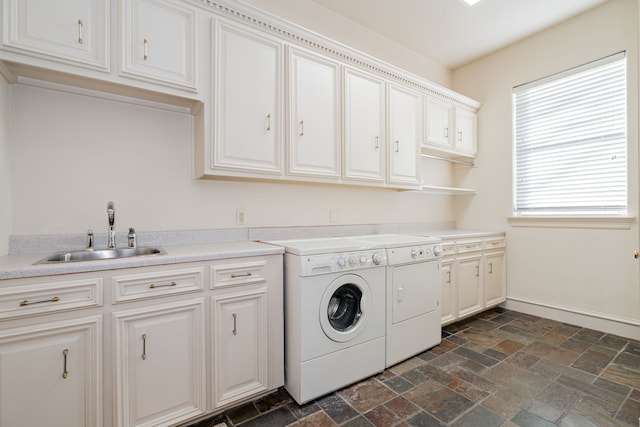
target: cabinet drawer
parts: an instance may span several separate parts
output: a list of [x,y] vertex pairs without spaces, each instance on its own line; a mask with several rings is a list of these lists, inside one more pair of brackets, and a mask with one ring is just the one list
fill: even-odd
[[482,250],[483,244],[481,239],[475,239],[471,240],[462,240],[456,242],[456,248],[458,253],[462,253],[475,251]]
[[103,278],[90,278],[78,280],[59,282],[48,282],[10,287],[0,289],[0,319],[7,319],[17,317],[42,314],[72,309],[93,307],[102,305],[103,283]]
[[114,290],[113,301],[115,303],[156,297],[204,290],[204,267],[198,267],[195,268],[155,271],[128,275],[114,276],[112,280]]
[[441,245],[442,249],[442,255],[443,257],[447,256],[454,255],[456,251],[456,246],[454,241],[443,241]]
[[242,284],[249,284],[262,283],[266,281],[267,265],[266,260],[256,261],[228,264],[211,265],[211,289]]
[[500,248],[504,248],[506,245],[506,239],[503,237],[497,237],[495,238],[488,238],[484,239],[484,249],[487,250],[495,249]]

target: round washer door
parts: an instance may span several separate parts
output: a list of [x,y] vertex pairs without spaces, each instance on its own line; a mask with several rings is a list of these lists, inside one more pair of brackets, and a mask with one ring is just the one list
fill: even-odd
[[334,341],[341,342],[347,342],[358,336],[364,329],[368,321],[368,315],[372,298],[371,291],[366,281],[357,275],[347,274],[337,278],[329,284],[323,295],[319,311],[320,324],[325,335]]

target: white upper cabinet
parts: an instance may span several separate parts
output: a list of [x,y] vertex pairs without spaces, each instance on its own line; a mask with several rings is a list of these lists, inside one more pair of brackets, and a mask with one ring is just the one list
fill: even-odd
[[339,68],[338,63],[306,51],[290,48],[289,53],[289,97],[290,115],[288,147],[288,174],[336,179],[340,178],[340,163]]
[[214,105],[212,132],[214,138],[211,163],[214,169],[222,169],[280,176],[282,169],[282,131],[283,115],[282,94],[283,88],[282,43],[258,33],[221,20],[215,20],[214,59],[213,63],[214,87],[212,98]]
[[455,112],[456,128],[455,139],[453,147],[456,152],[465,155],[472,157],[476,155],[477,150],[476,137],[476,127],[477,117],[475,112],[457,107]]
[[122,56],[121,71],[123,75],[135,78],[150,79],[160,84],[196,91],[196,11],[185,4],[161,0],[121,0],[121,50]]
[[409,89],[389,83],[388,88],[388,167],[388,182],[394,184],[405,184],[409,186],[414,186],[418,184],[418,166],[421,129],[421,99],[420,94]]
[[386,147],[385,122],[385,83],[383,79],[349,68],[344,68],[344,178],[349,180],[370,181],[383,183],[385,179],[385,151]]
[[426,145],[431,145],[437,148],[451,150],[450,133],[452,107],[445,102],[429,97],[425,97],[425,140]]
[[3,5],[3,48],[38,57],[104,70],[109,70],[109,44],[110,0],[67,0],[63,1],[41,0],[4,0]]
[[434,150],[450,156],[474,157],[477,151],[476,142],[476,112],[463,107],[453,105],[444,100],[431,97],[425,97],[424,138],[423,146],[427,151]]

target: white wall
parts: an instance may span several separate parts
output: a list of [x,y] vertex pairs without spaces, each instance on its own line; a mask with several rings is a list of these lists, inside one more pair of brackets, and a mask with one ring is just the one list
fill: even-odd
[[0,202],[0,235],[0,256],[8,254],[8,238],[11,232],[10,207],[11,209],[10,184],[10,175],[9,138],[9,86],[3,77],[0,77]]
[[236,208],[246,209],[246,227],[330,224],[330,210],[339,209],[339,224],[446,222],[453,221],[450,199],[446,197],[377,189],[321,185],[192,180],[192,116],[40,88],[17,85],[11,91],[11,149],[13,208],[12,233],[16,235],[83,233],[90,227],[101,233],[106,230],[106,205],[109,200],[115,201],[117,230],[122,231],[133,225],[139,231],[202,229],[235,227]]
[[[354,187],[221,181],[192,180],[192,117],[183,114],[36,87],[18,85],[12,88],[9,111],[1,110],[12,115],[11,135],[12,198],[5,194],[2,200],[11,200],[13,218],[0,223],[14,235],[84,233],[89,227],[100,233],[106,229],[106,202],[112,199],[116,204],[118,232],[133,226],[139,231],[227,228],[240,227],[235,223],[236,209],[245,209],[247,227],[337,224],[330,221],[330,210],[338,210],[339,224],[454,222],[450,197]],[[451,71],[317,5],[309,0],[252,0],[248,3],[443,85],[450,85]]]
[[505,229],[508,234],[508,297],[574,311],[579,313],[640,325],[640,286],[638,261],[633,258],[633,251],[638,249],[639,233],[637,220],[629,230],[545,228],[512,227],[506,220],[512,213],[512,162],[511,93],[512,87],[624,50],[628,51],[629,163],[629,206],[631,215],[638,216],[638,8],[636,0],[614,0],[598,8],[530,38],[454,72],[454,90],[484,102],[479,114],[479,142],[478,167],[473,169],[456,168],[460,186],[477,188],[478,194],[472,198],[456,199],[455,208],[459,227]]

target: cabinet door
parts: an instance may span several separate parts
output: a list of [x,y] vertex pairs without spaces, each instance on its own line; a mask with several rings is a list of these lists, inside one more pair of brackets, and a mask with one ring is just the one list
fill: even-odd
[[450,132],[451,106],[443,101],[436,100],[431,98],[426,98],[425,105],[425,130],[426,134],[425,139],[426,144],[438,148],[448,150],[452,149],[449,136]]
[[345,159],[344,176],[348,179],[383,182],[385,178],[384,164],[385,156],[385,106],[384,81],[376,77],[346,68],[344,76],[344,83],[345,89],[344,100],[345,110],[344,137],[345,135],[344,147]]
[[24,52],[28,52],[40,56],[48,56],[99,69],[108,70],[109,64],[109,30],[110,0],[68,0],[63,2],[47,0],[4,0],[4,19],[3,45]]
[[267,288],[261,288],[257,290],[224,294],[212,297],[212,320],[214,365],[213,370],[213,407],[218,408],[268,389],[267,297]]
[[90,317],[76,320],[0,331],[0,427],[25,426],[45,426],[50,425],[70,427],[102,426],[102,375],[101,354],[102,350],[101,317]]
[[419,181],[417,173],[418,167],[418,157],[420,142],[420,111],[420,96],[416,92],[394,85],[389,85],[388,94],[389,111],[388,166],[388,179],[389,183],[417,185]]
[[482,284],[481,267],[482,257],[480,253],[458,258],[457,264],[458,310],[459,317],[464,317],[482,310],[483,306]]
[[484,256],[484,297],[485,307],[493,306],[505,301],[506,297],[505,255],[503,251],[487,253]]
[[470,156],[475,156],[477,151],[476,142],[476,124],[477,118],[474,112],[460,108],[456,108],[456,130],[454,146],[454,150],[458,153]]
[[216,19],[215,27],[214,94],[214,119],[213,132],[214,136],[213,167],[218,168],[274,175],[280,175],[282,168],[282,87],[282,44],[259,33],[240,28]]
[[310,53],[291,48],[289,58],[290,114],[288,173],[292,175],[339,178],[340,174],[340,124],[338,103],[339,97],[339,67],[337,63]]
[[440,301],[442,319],[441,317],[442,324],[452,323],[457,317],[457,303],[456,290],[457,290],[454,265],[453,259],[441,261],[440,272],[441,270],[441,303]]
[[203,298],[189,300],[114,313],[115,347],[115,359],[116,415],[119,426],[148,426],[171,425],[204,413],[206,409],[205,348]]
[[195,10],[174,2],[170,3],[163,0],[123,0],[121,21],[122,29],[123,74],[150,79],[167,85],[196,90],[196,56],[195,51],[196,17]]

